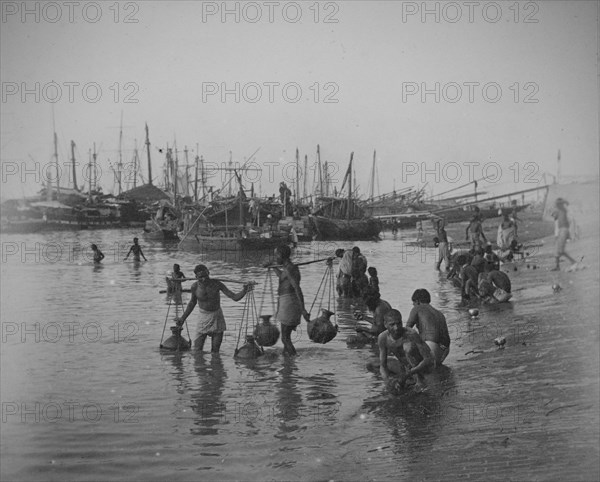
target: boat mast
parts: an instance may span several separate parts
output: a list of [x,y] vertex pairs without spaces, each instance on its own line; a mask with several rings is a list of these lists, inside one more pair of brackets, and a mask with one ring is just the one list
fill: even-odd
[[376,150],[374,150],[372,167],[371,176],[370,195],[369,197],[371,201],[375,198],[374,192],[375,182],[376,162]]
[[318,163],[317,167],[318,173],[318,194],[319,196],[323,196],[323,187],[322,172],[322,168],[320,154],[320,147],[321,146],[317,145],[317,155]]
[[57,143],[57,135],[55,131],[54,134],[54,156],[55,160],[56,176],[56,184],[57,196],[57,200],[59,200],[60,192],[60,185],[59,166],[58,162]]
[[300,189],[299,170],[299,151],[297,147],[296,149],[296,204],[298,205],[300,202]]
[[135,139],[134,142],[135,146],[134,151],[134,171],[133,184],[133,188],[136,188],[137,183],[138,167],[138,154],[137,139]]
[[77,185],[76,170],[75,154],[74,152],[75,144],[73,140],[71,142],[72,169],[73,179],[73,186],[75,191],[78,191]]
[[123,134],[122,130],[123,118],[123,110],[121,113],[120,127],[119,138],[119,161],[117,167],[118,192],[119,196],[122,191],[122,165],[123,167],[122,160],[122,140]]
[[352,152],[350,157],[350,161],[348,171],[348,206],[346,216],[347,220],[351,219],[350,218],[350,214],[352,202],[352,171],[353,155],[354,153]]
[[307,196],[307,191],[308,163],[307,155],[305,155],[304,165],[304,169],[303,190],[303,198],[305,199]]
[[149,181],[148,182],[149,185],[152,185],[152,174],[151,161],[150,148],[149,133],[149,129],[147,124],[146,122],[145,127],[146,138],[145,143],[147,148],[148,170]]
[[[194,198],[195,202],[198,202],[198,178],[199,162],[199,158],[198,154],[196,154],[195,159],[195,170],[194,191]],[[197,153],[198,151],[198,145],[197,147]]]

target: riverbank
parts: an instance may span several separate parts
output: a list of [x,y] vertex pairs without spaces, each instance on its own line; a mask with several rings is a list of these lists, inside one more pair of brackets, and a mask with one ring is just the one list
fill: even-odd
[[[412,467],[423,479],[447,477],[451,480],[467,476],[476,480],[598,480],[600,455],[598,437],[600,431],[599,334],[599,277],[598,220],[587,224],[579,239],[568,242],[566,250],[577,260],[583,258],[578,271],[567,271],[568,261],[561,261],[561,272],[551,272],[554,262],[554,236],[533,237],[547,230],[546,223],[523,216],[522,240],[536,247],[525,259],[502,265],[502,269],[510,274],[514,298],[508,304],[482,307],[478,318],[471,318],[466,314],[456,316],[449,322],[455,358],[449,362],[455,384],[446,387],[434,408],[445,415],[440,420],[444,426],[435,445],[436,455]],[[495,346],[494,339],[501,337],[506,341],[502,347]],[[448,395],[451,402],[445,401],[443,395]]]

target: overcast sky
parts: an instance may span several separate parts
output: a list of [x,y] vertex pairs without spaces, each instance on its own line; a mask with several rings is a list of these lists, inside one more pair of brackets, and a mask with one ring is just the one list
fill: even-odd
[[[255,159],[264,168],[260,181],[262,193],[275,193],[275,183],[294,177],[275,164],[293,162],[296,148],[313,164],[320,143],[322,160],[332,162],[340,181],[352,151],[362,192],[367,193],[373,153],[376,148],[380,193],[426,183],[438,193],[487,174],[490,187],[504,192],[534,186],[543,172],[557,174],[557,152],[561,149],[561,175],[599,175],[598,1],[479,2],[411,2],[373,1],[325,2],[205,2],[149,1],[115,2],[2,2],[1,34],[2,115],[1,119],[2,197],[17,197],[40,190],[34,175],[23,172],[52,160],[54,115],[61,164],[68,161],[71,139],[77,144],[76,156],[83,165],[94,142],[99,150],[103,189],[110,192],[114,186],[107,162],[118,160],[119,128],[123,114],[123,160],[131,161],[135,139],[142,149],[145,121],[149,124],[155,182],[160,184],[164,156],[158,150],[176,142],[178,150],[188,146],[191,161],[198,150],[208,162],[227,162],[230,150],[238,162],[260,148]],[[142,150],[143,175],[147,177],[146,156]]]

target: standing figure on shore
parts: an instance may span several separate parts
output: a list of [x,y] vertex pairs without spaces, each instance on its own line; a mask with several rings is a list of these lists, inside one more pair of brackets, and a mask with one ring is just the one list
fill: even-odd
[[[393,309],[384,316],[386,330],[379,335],[378,342],[380,357],[380,373],[387,386],[394,390],[403,387],[407,379],[413,378],[418,389],[422,390],[426,388],[423,374],[429,371],[434,364],[434,360],[430,349],[417,332],[409,328],[403,328],[401,313],[397,310]],[[388,367],[388,353],[397,357],[403,367],[404,371],[398,378],[390,376],[390,371]]]
[[515,223],[510,218],[508,212],[504,212],[502,223],[498,226],[497,241],[498,248],[502,251],[508,250],[510,247],[513,240],[516,239],[516,230]]
[[335,252],[336,257],[341,258],[337,277],[336,290],[339,296],[347,297],[351,295],[352,267],[352,258],[353,254],[352,250],[345,250],[339,247]]
[[552,215],[555,220],[558,231],[556,238],[556,243],[555,266],[551,271],[556,271],[560,270],[560,257],[565,256],[570,261],[573,266],[576,262],[565,250],[567,240],[570,239],[569,221],[566,207],[569,203],[560,197],[556,199],[555,206],[556,208]]
[[191,286],[191,298],[185,311],[181,317],[175,319],[178,326],[182,326],[184,322],[192,312],[197,303],[199,314],[199,321],[196,329],[194,345],[197,350],[202,351],[207,336],[211,336],[211,352],[218,353],[223,339],[223,335],[226,329],[226,324],[220,302],[220,293],[222,292],[234,301],[239,301],[245,296],[249,289],[250,283],[244,284],[242,291],[236,294],[232,292],[219,280],[210,279],[209,269],[204,265],[200,264],[195,267],[194,271],[197,281]]
[[[482,219],[479,208],[475,206],[475,213],[469,224],[466,229],[466,240],[471,242],[471,247],[474,248],[481,247],[483,243],[487,244],[487,240],[483,232]],[[471,234],[469,238],[469,230]]]
[[354,246],[352,250],[352,288],[354,296],[361,296],[369,283],[368,279],[366,275],[368,263],[366,257],[361,252],[359,246]]
[[413,307],[405,326],[409,328],[416,326],[421,337],[429,347],[433,355],[435,366],[441,365],[447,356],[450,348],[450,338],[446,321],[444,314],[430,305],[431,299],[430,293],[425,289],[417,289],[412,296]]
[[292,263],[290,259],[291,251],[290,247],[286,245],[281,245],[276,248],[277,263],[281,268],[276,267],[272,268],[279,278],[278,293],[278,304],[275,319],[281,323],[281,338],[284,346],[283,355],[293,356],[297,353],[291,339],[291,334],[301,322],[301,316],[308,322],[311,318],[305,308],[304,301],[304,297],[300,286],[301,276],[298,266]]
[[91,244],[91,248],[93,252],[93,261],[95,264],[99,264],[105,257],[105,256],[99,249],[96,244]]
[[434,227],[437,233],[438,253],[438,260],[436,264],[436,270],[440,271],[439,270],[443,261],[445,264],[445,269],[447,272],[450,268],[450,253],[448,243],[448,239],[447,234],[445,228],[445,220],[442,218],[438,218],[434,220]]
[[127,260],[130,254],[133,253],[133,260],[139,262],[140,260],[140,256],[144,258],[144,261],[147,261],[141,247],[138,243],[138,239],[136,236],[133,240],[133,244],[130,248],[125,258],[124,257],[124,261]]

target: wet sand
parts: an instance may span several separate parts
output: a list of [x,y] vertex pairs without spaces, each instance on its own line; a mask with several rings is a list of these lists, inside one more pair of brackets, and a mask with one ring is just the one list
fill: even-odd
[[[570,272],[563,271],[570,263],[562,260],[560,273],[548,271],[554,266],[554,236],[549,236],[530,243],[537,246],[528,258],[501,266],[512,279],[514,298],[510,304],[482,307],[479,317],[452,326],[453,351],[460,355],[452,367],[454,383],[441,382],[436,390],[438,398],[423,399],[420,406],[442,426],[432,454],[423,454],[422,463],[417,463],[411,468],[424,479],[446,477],[451,481],[464,476],[477,480],[599,480],[599,436],[600,432],[599,379],[599,288],[598,224],[596,219],[583,227],[580,239],[568,243],[566,249],[576,261],[582,257],[586,269]],[[544,232],[548,223],[525,224],[523,234]],[[501,314],[501,329],[486,322],[494,313]],[[501,349],[492,341],[501,332],[507,342]],[[462,333],[458,342],[454,342],[458,330]],[[560,285],[561,289],[555,292],[552,285]]]

